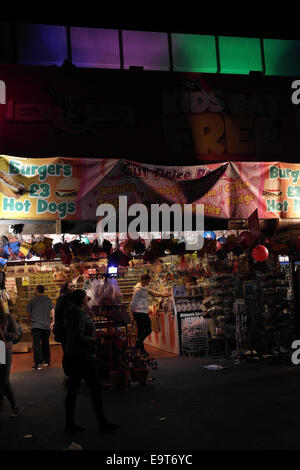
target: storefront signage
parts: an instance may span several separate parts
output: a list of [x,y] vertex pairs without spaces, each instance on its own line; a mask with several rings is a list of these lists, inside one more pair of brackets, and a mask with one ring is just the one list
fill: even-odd
[[203,204],[204,215],[229,219],[246,219],[255,215],[255,220],[269,218],[300,218],[300,165],[280,162],[227,162],[203,165],[187,166],[163,166],[143,164],[126,160],[116,159],[66,158],[62,157],[48,158],[21,158],[2,155],[0,159],[0,214],[2,219],[89,220],[98,220],[96,209],[104,203],[116,208],[116,213],[118,218],[120,196],[127,196],[127,207],[140,203],[148,207],[154,204],[180,204],[183,210],[185,205],[190,204],[195,214],[197,205]]
[[269,161],[274,160],[289,161],[290,157],[299,154],[300,144],[298,137],[299,123],[297,104],[300,97],[297,79],[293,84],[296,89],[291,89],[291,80],[287,77],[266,77],[260,81],[247,76],[186,73],[147,72],[141,75],[130,71],[86,69],[66,70],[62,67],[41,67],[0,65],[0,76],[6,87],[5,105],[0,108],[0,151],[15,155],[72,155],[83,158],[87,155],[113,157],[119,155],[132,160],[181,165],[182,160],[194,165],[202,161]]

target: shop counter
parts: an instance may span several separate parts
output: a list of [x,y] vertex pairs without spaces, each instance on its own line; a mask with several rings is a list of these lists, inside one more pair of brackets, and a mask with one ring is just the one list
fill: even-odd
[[168,313],[160,313],[154,317],[156,317],[154,324],[153,317],[155,316],[149,315],[152,321],[152,325],[156,324],[155,328],[152,327],[152,332],[146,339],[144,343],[156,348],[175,354],[180,354],[179,341],[178,328],[178,324],[176,315]]

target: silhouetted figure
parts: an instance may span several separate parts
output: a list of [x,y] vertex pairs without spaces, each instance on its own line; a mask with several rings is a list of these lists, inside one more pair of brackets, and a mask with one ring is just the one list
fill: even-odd
[[67,310],[65,314],[65,329],[66,337],[65,350],[63,360],[63,365],[65,373],[69,378],[68,390],[65,401],[65,434],[71,434],[83,431],[85,429],[74,424],[74,416],[76,401],[79,391],[82,378],[90,389],[92,402],[98,423],[98,429],[100,433],[113,433],[119,426],[109,422],[106,417],[104,412],[102,400],[100,383],[97,375],[95,345],[96,338],[94,324],[86,315],[84,311],[87,300],[87,296],[85,291],[81,289],[77,289],[70,296],[71,305]]
[[70,296],[74,290],[74,284],[70,281],[63,284],[60,290],[60,294],[56,301],[55,312],[55,320],[53,330],[54,337],[55,341],[61,343],[64,352],[65,346],[65,340],[64,319],[64,315],[70,304]]
[[10,382],[10,374],[12,362],[12,358],[13,340],[17,339],[18,335],[18,331],[17,324],[13,316],[9,314],[5,313],[2,302],[0,300],[0,340],[4,342],[5,346],[5,364],[0,363],[0,404],[2,401],[4,396],[6,396],[10,404],[11,408],[10,417],[15,417],[19,415],[19,407],[16,405],[15,394],[14,390]]

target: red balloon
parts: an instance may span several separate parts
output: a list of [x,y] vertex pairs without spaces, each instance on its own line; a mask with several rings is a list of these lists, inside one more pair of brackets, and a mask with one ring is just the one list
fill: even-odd
[[222,245],[218,240],[216,243],[216,249],[217,251],[221,249],[222,249]]
[[252,251],[252,257],[257,261],[261,262],[266,261],[269,255],[269,252],[267,248],[263,245],[257,245]]

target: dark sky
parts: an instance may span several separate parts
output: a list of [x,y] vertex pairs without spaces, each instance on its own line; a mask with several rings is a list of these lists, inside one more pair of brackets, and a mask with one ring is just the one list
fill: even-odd
[[51,8],[47,8],[44,2],[42,10],[20,12],[19,7],[11,14],[1,13],[0,21],[11,21],[33,23],[71,25],[75,26],[152,31],[203,34],[211,34],[253,37],[292,39],[300,39],[300,24],[297,12],[282,4],[278,7],[266,4],[261,0],[260,4],[241,2],[234,7],[227,4],[221,7],[219,2],[214,3],[210,0],[204,7],[202,2],[183,2],[170,5],[162,0],[160,4],[165,9],[161,10],[152,4],[143,2],[135,8],[127,9],[123,6],[121,11],[119,4],[116,3],[111,12],[102,11],[103,3],[99,3],[99,8],[95,10],[94,3],[80,3],[80,8],[72,6],[72,8],[60,10],[51,3]]

